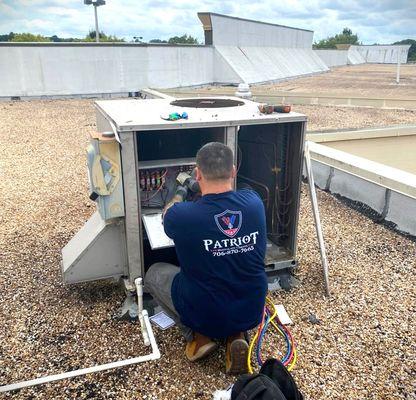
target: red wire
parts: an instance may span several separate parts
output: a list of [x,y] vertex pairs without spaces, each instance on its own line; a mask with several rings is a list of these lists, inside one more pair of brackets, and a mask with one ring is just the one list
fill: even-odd
[[[261,326],[260,324],[257,334],[256,344],[256,348],[260,339],[260,334],[262,330],[263,330],[266,313],[267,313],[267,311],[270,316],[270,312],[267,306],[264,307],[264,308],[262,320]],[[261,355],[261,352],[259,352],[259,357],[261,362],[263,363]]]
[[[276,316],[278,326],[285,332],[290,342],[291,346],[291,350],[288,358],[284,364],[286,366],[290,364],[293,361],[295,344],[293,337],[289,329],[285,328],[287,327],[281,323],[280,319]],[[262,321],[258,328],[257,334],[256,345],[257,345],[260,339],[260,334],[263,328],[265,319],[266,311],[266,310],[270,312],[267,308],[266,306],[265,306],[263,314]],[[260,353],[260,357],[261,359],[261,355]]]
[[257,343],[259,339],[259,335],[264,325],[265,316],[266,310],[266,308],[264,308],[263,312],[262,321],[260,325],[259,324],[258,333],[257,331],[258,335],[256,341]]
[[260,338],[260,334],[263,328],[264,324],[265,317],[266,311],[266,307],[265,305],[263,312],[262,320],[261,323],[258,328],[257,332],[256,345],[257,345]]
[[287,329],[285,325],[282,324],[278,316],[276,316],[277,323],[280,328],[286,333],[289,339],[291,346],[291,351],[288,358],[284,364],[285,366],[289,365],[292,361],[293,360],[295,343],[292,335],[289,329]]
[[291,344],[291,351],[288,359],[284,364],[285,366],[289,365],[292,361],[293,360],[295,343],[292,335],[290,331],[279,321],[279,322],[281,326],[288,336],[289,340]]

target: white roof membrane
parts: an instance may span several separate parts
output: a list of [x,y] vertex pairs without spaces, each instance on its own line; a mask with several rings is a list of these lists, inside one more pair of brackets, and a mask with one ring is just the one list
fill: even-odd
[[242,47],[232,46],[216,46],[216,49],[228,63],[231,67],[241,78],[245,83],[257,83],[269,81],[274,81],[304,75],[328,71],[328,67],[326,65],[312,49],[300,48],[259,47],[246,46]]

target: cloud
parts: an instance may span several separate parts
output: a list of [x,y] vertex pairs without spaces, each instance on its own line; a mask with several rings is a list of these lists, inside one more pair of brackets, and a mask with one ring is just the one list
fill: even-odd
[[14,18],[18,16],[18,15],[17,11],[10,6],[10,5],[3,3],[0,0],[0,18],[4,17],[9,18]]
[[[203,40],[202,26],[196,14],[199,11],[209,11],[268,22],[314,30],[314,39],[318,40],[340,32],[345,27],[351,28],[364,43],[387,43],[406,38],[415,38],[416,0],[286,0],[280,3],[273,0],[264,0],[260,2],[249,0],[192,0],[107,0],[107,5],[98,8],[100,30],[129,40],[134,36],[143,36],[146,41],[155,38],[166,39],[175,35],[190,34]],[[83,5],[82,0],[0,0],[0,33],[32,31],[37,34],[79,37],[84,37],[94,26],[93,7]]]

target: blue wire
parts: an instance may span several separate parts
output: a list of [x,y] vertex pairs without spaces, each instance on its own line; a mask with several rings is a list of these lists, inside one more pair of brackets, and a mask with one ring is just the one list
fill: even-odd
[[[270,321],[270,315],[267,310],[266,313],[266,318],[263,328],[257,341],[256,351],[257,361],[260,367],[261,367],[263,363],[262,363],[260,355],[261,351],[262,343],[269,325]],[[285,356],[284,357],[281,361],[283,363],[287,362],[290,356],[291,352],[291,344],[289,338],[289,337],[285,331],[278,322],[277,325],[282,333],[284,335],[287,347],[287,351]]]
[[291,346],[289,338],[287,334],[283,331],[284,332],[287,345],[287,352],[285,356],[281,362],[284,363],[289,359],[291,351]]
[[289,337],[283,327],[278,321],[277,323],[276,323],[279,328],[279,329],[283,334],[284,335],[287,347],[287,351],[285,356],[284,357],[281,361],[283,363],[284,363],[289,359],[291,352],[291,345]]
[[266,316],[266,320],[264,324],[263,328],[260,334],[260,336],[257,342],[256,353],[257,357],[257,361],[260,367],[261,367],[263,363],[262,364],[261,358],[260,356],[262,343],[270,321],[270,318],[268,314]]
[[265,333],[270,320],[270,316],[267,311],[265,311],[266,315],[265,318],[265,322],[263,326],[263,328],[257,341],[256,351],[257,361],[260,367],[262,366],[261,357],[260,358],[261,348],[262,344]]

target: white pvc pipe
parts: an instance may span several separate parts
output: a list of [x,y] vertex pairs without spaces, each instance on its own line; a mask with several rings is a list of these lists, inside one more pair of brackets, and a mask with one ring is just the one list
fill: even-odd
[[[60,380],[102,371],[153,360],[159,359],[161,355],[156,342],[150,321],[146,310],[141,309],[140,313],[142,326],[142,332],[146,332],[147,339],[152,349],[152,353],[148,355],[138,357],[90,367],[53,375],[47,376],[26,381],[23,381],[8,385],[0,386],[0,393],[11,391],[56,381]],[[142,291],[141,293],[141,302],[142,300]]]
[[329,276],[327,259],[325,246],[320,219],[319,211],[316,194],[310,155],[309,148],[309,144],[308,140],[305,144],[305,155],[304,153],[305,165],[307,174],[309,190],[312,205],[313,215],[315,223],[317,237],[319,245],[324,279],[326,295],[330,296]]
[[144,344],[149,347],[150,343],[149,336],[147,331],[146,326],[143,322],[143,282],[142,278],[137,278],[135,281],[137,297],[138,301],[138,315],[141,327]]

